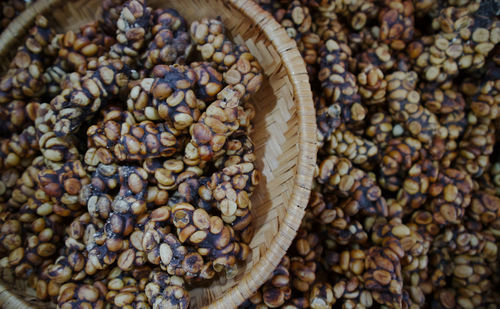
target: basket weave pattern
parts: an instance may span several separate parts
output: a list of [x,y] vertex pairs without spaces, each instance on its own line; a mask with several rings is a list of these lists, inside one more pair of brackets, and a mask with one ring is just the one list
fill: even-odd
[[[252,253],[248,263],[238,270],[237,276],[231,279],[220,278],[207,287],[197,288],[191,291],[191,304],[194,309],[207,305],[216,308],[225,307],[234,308],[256,291],[265,281],[286,252],[300,225],[309,196],[316,158],[316,132],[315,115],[308,78],[304,64],[295,44],[273,18],[252,1],[244,0],[208,0],[160,1],[147,1],[151,7],[171,7],[179,11],[189,22],[204,17],[221,17],[228,31],[236,43],[245,43],[264,69],[267,78],[262,88],[252,99],[256,112],[252,137],[258,159],[257,166],[262,172],[262,181],[252,196],[255,234],[250,246]],[[12,53],[38,13],[43,13],[52,21],[56,31],[77,30],[80,25],[97,18],[100,0],[81,0],[63,4],[61,0],[39,0],[16,19],[0,37],[0,64],[4,70],[8,65]],[[34,291],[30,290],[24,281],[8,280],[9,282],[0,282],[0,306],[5,308],[43,306],[34,299]]]

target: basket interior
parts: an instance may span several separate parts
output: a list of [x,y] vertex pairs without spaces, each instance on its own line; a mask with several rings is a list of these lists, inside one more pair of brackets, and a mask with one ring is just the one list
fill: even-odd
[[[279,44],[278,51],[260,28],[253,24],[252,20],[226,1],[220,0],[199,0],[169,1],[151,0],[147,3],[154,8],[169,7],[176,9],[190,22],[205,17],[220,17],[236,43],[245,43],[264,69],[266,77],[263,87],[252,99],[256,112],[252,137],[258,159],[257,166],[262,173],[261,183],[252,196],[255,234],[250,246],[253,252],[246,265],[242,265],[233,279],[221,278],[204,287],[199,287],[191,290],[192,307],[197,308],[213,302],[225,294],[232,294],[232,303],[237,304],[255,291],[248,290],[248,284],[238,286],[238,291],[228,292],[243,276],[252,271],[252,277],[264,281],[269,273],[256,265],[270,245],[274,237],[279,233],[293,239],[295,229],[299,226],[303,211],[289,203],[296,183],[299,154],[299,117],[291,82],[279,53],[295,47],[291,40],[283,40],[284,44]],[[50,10],[45,14],[59,33],[68,30],[78,30],[79,26],[98,17],[101,2],[97,0],[80,0],[65,3],[61,6]],[[297,214],[296,227],[283,224],[282,220],[289,211]],[[34,292],[27,289],[25,284],[17,282],[17,290],[24,295],[24,299],[29,301]],[[282,257],[275,255],[266,256],[272,265],[277,265]],[[5,57],[0,62],[4,68],[9,60]],[[277,244],[283,247],[278,252],[286,251],[288,244]]]

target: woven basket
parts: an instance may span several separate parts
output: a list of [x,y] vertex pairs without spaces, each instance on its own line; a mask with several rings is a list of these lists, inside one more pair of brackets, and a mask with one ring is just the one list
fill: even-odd
[[[271,16],[252,1],[246,0],[194,0],[172,1],[148,0],[147,4],[155,8],[170,7],[177,9],[189,22],[204,17],[220,17],[236,43],[245,43],[264,69],[266,80],[262,88],[252,99],[256,110],[253,138],[258,160],[257,166],[262,172],[262,180],[252,197],[255,229],[255,235],[250,245],[252,252],[247,264],[241,267],[233,279],[220,278],[208,287],[198,288],[191,291],[192,307],[197,308],[208,305],[215,308],[234,308],[250,296],[262,285],[279,262],[291,243],[301,222],[309,197],[316,156],[316,132],[315,115],[308,77],[303,60],[294,42]],[[38,0],[17,18],[2,34],[0,40],[0,65],[3,69],[7,67],[13,53],[38,13],[45,14],[59,33],[68,29],[76,30],[83,24],[99,16],[100,0],[63,1],[59,0]],[[33,291],[28,288],[26,282],[17,280],[8,280],[0,285],[0,305],[6,308],[17,308],[26,306],[45,307],[48,305],[35,300]]]

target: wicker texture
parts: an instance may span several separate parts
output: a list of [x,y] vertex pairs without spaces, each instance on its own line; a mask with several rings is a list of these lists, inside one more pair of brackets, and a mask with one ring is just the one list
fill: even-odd
[[[301,222],[309,196],[316,159],[316,132],[315,115],[307,72],[303,61],[294,42],[271,16],[252,1],[246,0],[212,0],[168,1],[150,0],[147,4],[153,7],[172,7],[179,11],[189,22],[204,17],[220,17],[236,43],[245,43],[264,69],[267,78],[261,90],[252,98],[256,111],[253,138],[258,159],[257,166],[263,173],[262,181],[252,197],[254,221],[256,233],[251,243],[252,254],[247,264],[240,269],[237,276],[231,279],[222,278],[211,283],[209,287],[197,288],[191,291],[191,307],[196,308],[208,305],[214,308],[234,308],[251,295],[262,285],[279,262],[291,243]],[[45,13],[59,32],[70,29],[77,30],[80,25],[97,17],[100,2],[96,0],[81,0],[63,4],[61,0],[39,0],[13,21],[0,37],[0,65],[5,69],[13,51],[28,29],[37,13]],[[18,308],[29,302],[34,307],[44,306],[33,299],[34,292],[27,288],[25,282],[0,283],[0,305],[6,308]]]

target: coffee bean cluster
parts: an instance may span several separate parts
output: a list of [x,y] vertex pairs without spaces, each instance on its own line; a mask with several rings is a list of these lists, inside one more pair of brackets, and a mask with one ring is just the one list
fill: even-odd
[[318,135],[318,167],[305,217],[292,246],[265,284],[243,304],[242,308],[480,308],[497,308],[500,302],[499,285],[500,207],[499,177],[500,173],[498,138],[500,130],[499,103],[500,31],[499,6],[495,1],[375,0],[259,0],[260,5],[272,14],[296,43],[305,61],[316,107]]
[[260,179],[253,143],[250,137],[255,110],[248,100],[263,84],[263,70],[248,49],[229,40],[223,24],[219,19],[203,19],[190,24],[174,9],[152,9],[144,0],[102,1],[102,17],[79,27],[79,31],[54,32],[47,18],[40,15],[0,80],[0,267],[4,281],[14,278],[27,280],[39,299],[57,304],[58,308],[189,308],[189,289],[207,284],[216,277],[231,278],[235,276],[238,264],[244,263],[250,253],[249,244],[253,237],[251,196]]

